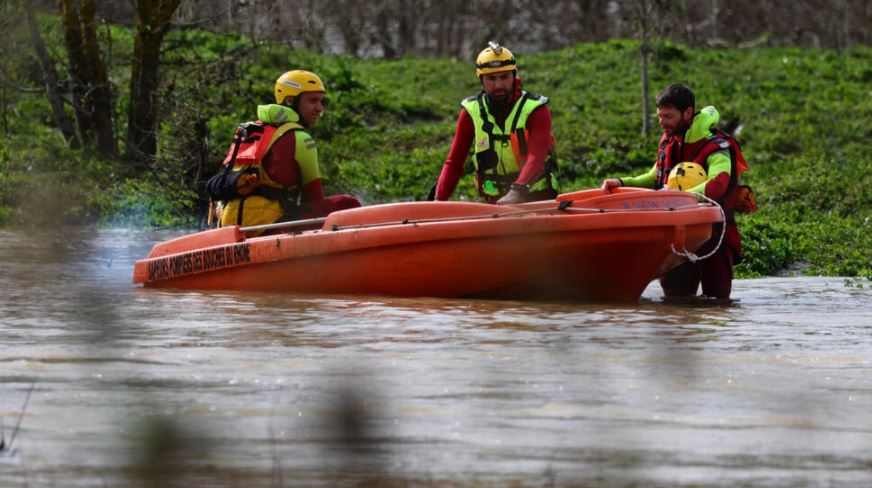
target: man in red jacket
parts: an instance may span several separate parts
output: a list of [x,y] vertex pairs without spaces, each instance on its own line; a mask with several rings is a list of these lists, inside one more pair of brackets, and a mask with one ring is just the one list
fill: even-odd
[[435,190],[435,200],[447,200],[455,190],[462,175],[467,156],[473,146],[472,161],[479,193],[488,203],[509,204],[556,198],[559,188],[557,164],[552,152],[553,144],[551,114],[547,107],[548,98],[521,90],[521,80],[517,75],[515,58],[507,48],[492,42],[476,58],[476,71],[483,88],[481,92],[462,101],[453,141]]

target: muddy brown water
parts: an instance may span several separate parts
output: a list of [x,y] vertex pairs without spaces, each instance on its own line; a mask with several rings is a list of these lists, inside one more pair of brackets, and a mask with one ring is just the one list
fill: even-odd
[[790,277],[735,281],[733,306],[664,303],[657,286],[649,286],[638,304],[620,305],[165,291],[136,288],[131,283],[132,264],[155,243],[180,233],[120,230],[43,232],[4,230],[0,232],[0,410],[3,446],[0,452],[0,487],[82,486],[592,486],[872,486],[872,292],[837,278]]

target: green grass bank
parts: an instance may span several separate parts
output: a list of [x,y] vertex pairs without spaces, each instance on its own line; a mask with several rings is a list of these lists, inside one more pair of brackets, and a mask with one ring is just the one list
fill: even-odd
[[[328,113],[312,131],[317,140],[328,193],[356,193],[366,204],[423,199],[438,175],[450,144],[460,100],[480,89],[470,60],[408,58],[398,61],[368,60],[315,54],[240,38],[195,31],[172,31],[165,42],[159,158],[151,168],[132,168],[127,162],[98,160],[90,150],[69,150],[55,127],[45,95],[19,92],[5,85],[0,92],[0,123],[6,136],[0,143],[0,225],[67,223],[77,225],[174,226],[196,228],[202,224],[206,206],[203,183],[217,171],[237,123],[254,118],[256,104],[271,102],[273,79],[290,68],[310,69],[320,74],[328,89]],[[846,53],[817,49],[780,48],[740,49],[693,49],[673,44],[658,44],[650,60],[651,98],[667,83],[683,82],[694,88],[699,106],[714,104],[740,141],[751,168],[743,177],[757,192],[760,211],[738,219],[745,246],[745,261],[736,268],[738,277],[798,273],[855,277],[850,283],[860,286],[872,279],[872,197],[872,48],[858,47]],[[636,174],[651,166],[660,134],[653,116],[651,136],[641,137],[641,90],[638,43],[628,40],[578,45],[558,51],[529,55],[506,39],[519,60],[519,74],[527,90],[550,97],[565,191],[593,187],[606,177]],[[132,44],[129,30],[109,25],[99,31],[116,96],[116,128],[124,135]],[[6,68],[22,86],[39,86],[39,65],[23,31],[20,47],[3,55]],[[65,71],[60,27],[55,17],[40,18],[42,32],[63,78]],[[470,176],[460,186],[456,198],[475,199]]]

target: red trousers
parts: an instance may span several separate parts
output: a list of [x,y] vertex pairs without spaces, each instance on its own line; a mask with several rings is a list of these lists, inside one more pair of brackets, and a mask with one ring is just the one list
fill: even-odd
[[[733,266],[741,255],[741,240],[735,223],[728,223],[723,240],[717,251],[711,256],[695,263],[689,261],[668,272],[659,280],[665,296],[670,297],[680,297],[695,296],[701,282],[703,296],[725,299],[730,298],[733,275]],[[708,254],[717,245],[721,230],[720,224],[713,226],[712,238],[703,245],[695,254],[699,255]]]

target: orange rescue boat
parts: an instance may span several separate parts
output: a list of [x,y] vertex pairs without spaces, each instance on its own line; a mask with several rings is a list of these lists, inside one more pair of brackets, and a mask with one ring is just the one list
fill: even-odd
[[[684,261],[682,253],[695,251],[711,236],[712,224],[724,221],[719,207],[698,203],[694,193],[620,188],[607,195],[596,189],[564,194],[553,200],[506,206],[461,202],[412,202],[378,205],[336,212],[323,219],[249,227],[232,226],[197,233],[156,244],[146,258],[135,263],[133,281],[147,287],[194,289],[275,291],[301,293],[523,299],[562,299],[592,301],[636,301],[651,280]],[[250,238],[245,233],[266,228],[283,233]],[[317,229],[299,230],[311,224],[321,224]]]

